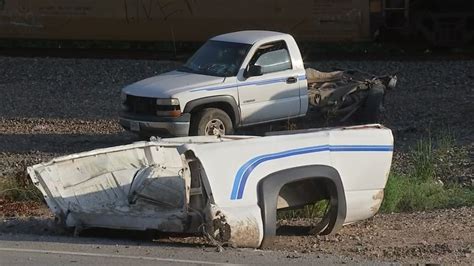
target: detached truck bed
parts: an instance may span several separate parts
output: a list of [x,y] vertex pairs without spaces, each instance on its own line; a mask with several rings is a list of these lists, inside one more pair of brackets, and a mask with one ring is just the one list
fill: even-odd
[[390,130],[379,125],[359,126],[297,132],[265,137],[237,136],[203,136],[163,139],[95,150],[61,157],[27,168],[34,184],[41,190],[49,207],[65,226],[74,228],[78,231],[91,227],[142,230],[152,229],[166,232],[201,233],[220,242],[243,247],[259,247],[270,244],[276,232],[276,211],[282,209],[296,208],[325,199],[329,200],[329,208],[322,220],[312,231],[324,234],[335,232],[343,225],[371,217],[378,211],[383,198],[383,192],[390,169],[393,147],[393,138]]

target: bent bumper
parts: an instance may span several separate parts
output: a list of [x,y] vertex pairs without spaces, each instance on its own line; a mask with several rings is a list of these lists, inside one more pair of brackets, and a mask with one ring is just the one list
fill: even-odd
[[176,118],[158,117],[149,117],[145,116],[141,117],[125,115],[122,114],[120,117],[119,122],[125,129],[137,133],[154,134],[158,136],[176,136],[180,137],[189,135],[190,119],[190,114],[184,114],[181,116]]

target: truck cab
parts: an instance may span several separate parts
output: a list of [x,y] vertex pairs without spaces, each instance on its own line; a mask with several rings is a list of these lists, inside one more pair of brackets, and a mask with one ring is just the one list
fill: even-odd
[[292,35],[270,31],[241,31],[217,36],[208,41],[183,65],[176,70],[136,82],[122,89],[122,109],[120,115],[120,124],[126,129],[145,136],[158,135],[158,136],[221,135],[232,134],[236,128],[257,124],[304,116],[308,108],[307,80],[300,51]]

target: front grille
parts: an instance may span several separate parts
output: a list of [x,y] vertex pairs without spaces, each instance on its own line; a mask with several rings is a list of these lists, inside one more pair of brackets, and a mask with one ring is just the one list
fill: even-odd
[[129,113],[137,114],[156,115],[157,107],[156,102],[156,98],[140,97],[139,96],[127,95],[126,99],[125,104]]

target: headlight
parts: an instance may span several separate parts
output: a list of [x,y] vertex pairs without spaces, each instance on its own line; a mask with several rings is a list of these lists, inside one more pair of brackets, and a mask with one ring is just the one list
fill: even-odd
[[156,104],[159,105],[179,105],[179,101],[178,99],[170,98],[160,98],[156,99]]
[[170,98],[159,98],[155,100],[157,105],[156,108],[156,115],[158,116],[171,117],[177,117],[181,116],[181,112],[180,108],[179,101],[178,99]]

